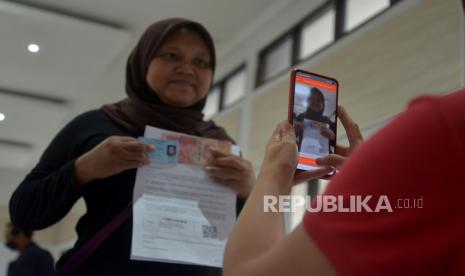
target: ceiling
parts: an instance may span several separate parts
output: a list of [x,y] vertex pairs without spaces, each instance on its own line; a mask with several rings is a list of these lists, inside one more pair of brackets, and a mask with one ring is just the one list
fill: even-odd
[[[145,28],[154,21],[170,17],[183,17],[199,21],[211,31],[219,53],[219,60],[243,32],[251,25],[255,24],[268,13],[271,7],[294,1],[264,0],[137,0],[20,0],[18,1],[0,1],[0,110],[6,117],[0,124],[0,205],[6,205],[11,193],[25,175],[30,170],[53,137],[71,118],[88,109],[97,108],[103,104],[120,100],[124,95],[124,68],[127,55]],[[38,44],[41,50],[37,53],[29,53],[26,48],[32,43]]]

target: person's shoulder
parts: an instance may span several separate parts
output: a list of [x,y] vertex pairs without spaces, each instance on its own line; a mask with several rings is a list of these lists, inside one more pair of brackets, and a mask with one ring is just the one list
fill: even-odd
[[93,110],[90,110],[82,113],[73,118],[68,124],[68,127],[82,131],[86,129],[93,129],[95,128],[100,129],[105,126],[114,123],[110,119],[105,113],[102,109],[97,109]]
[[86,122],[96,120],[104,120],[108,119],[108,118],[105,113],[102,109],[93,109],[95,110],[90,110],[82,113],[76,116],[73,120],[74,121],[80,122],[82,121]]
[[[428,108],[432,110],[440,111],[441,113],[448,113],[458,117],[465,117],[465,111],[463,108],[465,105],[465,89],[463,89],[449,94],[443,95],[425,95],[417,97],[410,102],[407,109]],[[439,115],[445,115],[441,114]]]
[[442,96],[437,99],[439,107],[444,116],[448,119],[459,121],[463,124],[465,121],[465,108],[464,110],[465,104],[465,89]]
[[465,89],[463,89],[450,94],[439,96],[421,96],[416,98],[409,103],[409,112],[423,112],[425,116],[434,117],[438,118],[441,122],[441,128],[444,128],[448,130],[448,134],[454,136],[462,142],[465,137]]
[[69,142],[69,138],[75,140],[80,138],[85,137],[99,129],[106,128],[110,124],[109,119],[105,114],[103,110],[91,110],[80,114],[71,119],[62,129],[57,135],[56,139],[64,139]]
[[34,243],[34,244],[29,247],[28,250],[25,250],[24,253],[25,256],[37,257],[46,258],[53,258],[50,252]]

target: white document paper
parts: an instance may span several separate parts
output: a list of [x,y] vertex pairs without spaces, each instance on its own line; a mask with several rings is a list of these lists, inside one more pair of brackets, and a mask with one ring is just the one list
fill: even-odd
[[[222,267],[223,261],[223,254],[227,239],[236,219],[236,195],[231,189],[212,182],[201,165],[178,164],[166,166],[153,163],[138,169],[134,188],[133,223],[131,259],[138,260],[192,264],[218,267]],[[144,137],[161,139],[168,131],[147,126]],[[232,151],[238,153],[240,148],[233,146]]]
[[[304,153],[308,154],[313,157],[325,156],[329,154],[329,139],[321,134],[319,129],[313,126],[316,121],[312,121],[307,119],[304,120],[305,128],[303,134],[303,138],[300,151]],[[326,127],[330,127],[327,124]]]

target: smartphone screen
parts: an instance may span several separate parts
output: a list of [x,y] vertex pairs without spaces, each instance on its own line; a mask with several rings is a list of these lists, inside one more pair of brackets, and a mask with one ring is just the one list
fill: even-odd
[[338,83],[335,79],[298,69],[294,69],[291,74],[291,79],[289,109],[289,121],[293,124],[296,134],[299,157],[297,169],[309,171],[320,167],[316,164],[316,159],[334,153],[336,141],[336,128],[338,93]]

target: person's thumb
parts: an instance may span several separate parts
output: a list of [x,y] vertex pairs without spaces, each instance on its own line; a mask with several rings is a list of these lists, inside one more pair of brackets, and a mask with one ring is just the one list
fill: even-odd
[[269,142],[275,144],[279,144],[283,142],[287,142],[291,141],[295,142],[295,137],[294,130],[292,126],[289,122],[285,121],[281,121],[276,127]]
[[318,158],[316,161],[319,166],[330,166],[340,169],[340,168],[345,161],[346,159],[345,157],[335,154],[331,154],[322,158]]
[[295,131],[292,125],[287,121],[282,121],[280,124],[281,129],[282,141],[282,142],[295,143],[296,143]]

